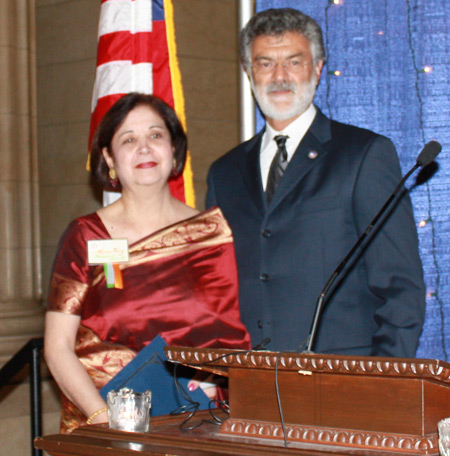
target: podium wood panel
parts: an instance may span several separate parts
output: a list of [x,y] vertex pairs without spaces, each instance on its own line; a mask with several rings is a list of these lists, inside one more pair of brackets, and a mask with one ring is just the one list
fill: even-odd
[[283,435],[275,385],[276,369],[281,407],[284,417],[287,440],[293,442],[340,446],[348,450],[353,449],[376,451],[395,451],[405,454],[438,454],[437,421],[450,415],[450,364],[437,360],[386,358],[264,352],[238,352],[229,350],[192,349],[183,347],[169,347],[165,350],[170,360],[208,370],[226,369],[228,373],[230,396],[230,418],[222,427],[220,433],[229,435],[282,440]]

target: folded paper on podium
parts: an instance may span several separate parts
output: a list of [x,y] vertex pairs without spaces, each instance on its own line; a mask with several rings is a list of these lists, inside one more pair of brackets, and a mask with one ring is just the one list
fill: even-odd
[[214,349],[197,349],[182,347],[166,347],[166,353],[169,360],[203,369],[214,373],[227,375],[229,379],[230,418],[223,423],[219,434],[261,439],[280,440],[281,445],[284,438],[276,392],[276,369],[278,374],[279,395],[284,419],[287,442],[295,446],[300,443],[317,444],[321,449],[325,446],[347,448],[354,454],[361,454],[378,450],[382,453],[438,455],[437,422],[450,414],[450,364],[436,360],[341,356],[331,355],[279,353],[261,351],[243,352]]

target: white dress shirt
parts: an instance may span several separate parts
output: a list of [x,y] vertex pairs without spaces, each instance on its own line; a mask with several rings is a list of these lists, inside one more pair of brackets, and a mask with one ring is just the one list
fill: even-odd
[[266,128],[262,138],[260,154],[260,163],[261,175],[264,191],[266,188],[267,180],[270,167],[277,150],[277,144],[273,138],[278,135],[284,135],[288,136],[286,143],[286,148],[288,155],[288,163],[291,160],[297,148],[313,121],[316,114],[317,110],[313,104],[311,104],[306,111],[281,131],[276,131],[266,122]]

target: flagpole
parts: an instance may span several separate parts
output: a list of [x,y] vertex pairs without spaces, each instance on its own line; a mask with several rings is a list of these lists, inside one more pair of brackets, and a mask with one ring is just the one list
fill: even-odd
[[[247,76],[240,65],[240,118],[241,122],[240,131],[241,142],[249,139],[255,135],[255,106],[251,91],[251,87]],[[254,14],[254,0],[239,0],[239,31],[243,28],[248,21]]]

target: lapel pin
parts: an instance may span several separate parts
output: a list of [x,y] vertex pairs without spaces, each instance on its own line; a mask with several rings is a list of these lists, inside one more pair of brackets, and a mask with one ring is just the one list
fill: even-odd
[[318,152],[314,150],[312,150],[308,152],[308,158],[312,160],[316,159],[318,156]]

